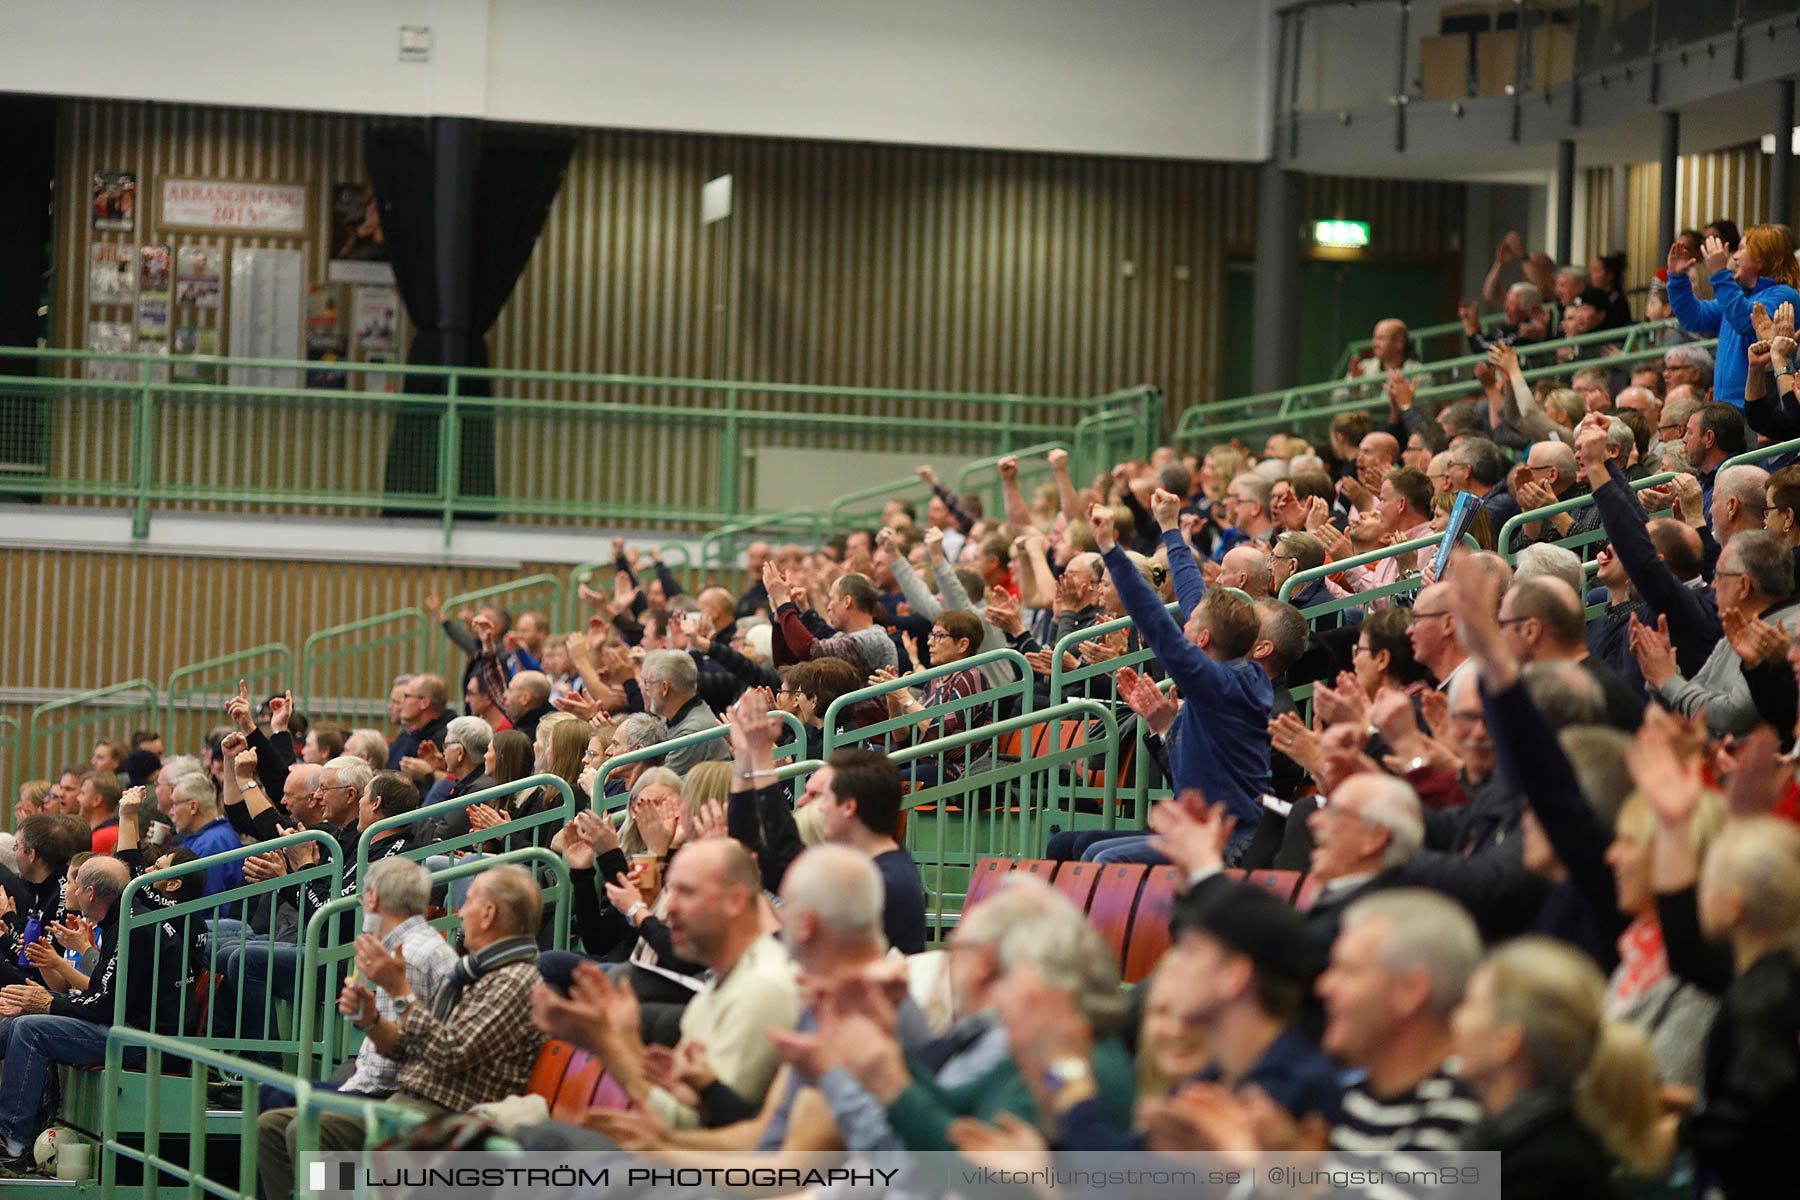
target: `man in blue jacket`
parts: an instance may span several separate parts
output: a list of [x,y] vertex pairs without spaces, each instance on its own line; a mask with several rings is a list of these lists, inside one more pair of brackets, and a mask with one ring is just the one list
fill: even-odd
[[[1679,239],[1668,249],[1669,303],[1682,328],[1693,333],[1714,334],[1718,337],[1713,399],[1743,409],[1744,386],[1748,371],[1746,347],[1758,339],[1751,321],[1752,305],[1760,302],[1771,315],[1785,301],[1800,309],[1800,292],[1778,279],[1760,274],[1764,267],[1793,277],[1793,244],[1786,234],[1752,236],[1772,227],[1759,226],[1747,231],[1735,254],[1718,237],[1708,236],[1701,251],[1716,299],[1709,301],[1697,300],[1686,272],[1695,260],[1691,249]],[[1774,261],[1762,263],[1756,244],[1770,240],[1785,244],[1787,263],[1780,262],[1779,246],[1770,256]]]
[[[1261,630],[1253,601],[1225,589],[1207,590],[1192,552],[1179,532],[1179,499],[1160,491],[1152,498],[1184,623],[1178,624],[1117,543],[1111,510],[1096,504],[1090,511],[1090,524],[1119,598],[1143,638],[1178,688],[1185,703],[1166,739],[1176,793],[1196,788],[1212,802],[1223,805],[1236,824],[1231,845],[1241,846],[1262,816],[1262,799],[1271,789],[1269,722],[1274,693],[1266,671],[1247,657]],[[1115,839],[1088,852],[1097,861],[1157,861],[1145,838]]]

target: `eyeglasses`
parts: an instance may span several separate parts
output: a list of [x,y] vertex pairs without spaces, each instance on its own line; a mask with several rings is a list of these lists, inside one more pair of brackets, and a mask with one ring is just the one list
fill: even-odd
[[1430,612],[1423,612],[1415,609],[1409,611],[1409,622],[1416,622],[1451,615],[1450,610],[1442,610]]
[[350,791],[354,792],[357,789],[352,785],[339,785],[331,787],[317,786],[313,792],[314,795],[321,796],[328,795],[335,792],[346,791]]
[[1519,624],[1534,618],[1527,617],[1513,617],[1511,618],[1500,618],[1497,622],[1499,626],[1504,627],[1511,625]]
[[1734,577],[1741,577],[1747,575],[1747,572],[1740,570],[1732,570],[1716,569],[1714,573],[1715,578]]
[[945,631],[937,629],[932,629],[928,635],[928,640],[932,640],[949,639],[950,635]]

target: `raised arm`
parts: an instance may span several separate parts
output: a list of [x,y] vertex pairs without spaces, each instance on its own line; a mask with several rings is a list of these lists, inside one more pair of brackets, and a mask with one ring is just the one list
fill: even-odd
[[1161,599],[1140,576],[1131,561],[1117,543],[1111,510],[1095,504],[1089,516],[1104,561],[1120,599],[1141,635],[1185,696],[1203,696],[1208,685],[1218,674],[1217,666],[1203,650],[1188,641],[1181,627],[1169,613]]
[[1069,456],[1066,450],[1059,448],[1050,451],[1047,457],[1059,494],[1062,512],[1066,521],[1072,523],[1085,519],[1088,514],[1083,508],[1076,488],[1070,475],[1068,463]]
[[1694,296],[1693,285],[1687,273],[1696,260],[1684,243],[1678,241],[1670,246],[1667,259],[1668,277],[1668,298],[1671,309],[1683,329],[1692,332],[1716,334],[1721,327],[1721,314],[1717,301],[1703,301]]
[[1006,522],[1021,531],[1032,524],[1030,509],[1022,494],[1018,481],[1018,461],[1016,456],[1008,456],[998,460],[997,469],[1001,482]]

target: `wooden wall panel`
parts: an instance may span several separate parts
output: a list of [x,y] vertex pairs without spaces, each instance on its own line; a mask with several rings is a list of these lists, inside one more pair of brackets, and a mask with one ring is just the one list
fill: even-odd
[[81,690],[144,675],[160,683],[181,666],[271,642],[284,642],[298,655],[306,637],[319,629],[417,604],[430,592],[449,595],[508,581],[540,570],[566,579],[567,566],[473,569],[260,559],[251,552],[237,558],[118,552],[0,549],[0,589],[15,627],[33,633],[0,643],[0,687]]
[[[586,130],[533,257],[492,333],[492,361],[507,368],[1085,397],[1144,382],[1165,388],[1169,412],[1218,397],[1225,355],[1224,271],[1227,255],[1255,255],[1256,173],[1249,165]],[[367,118],[83,100],[62,106],[61,194],[81,199],[93,170],[136,169],[146,211],[159,178],[172,172],[219,178],[306,180],[313,188],[314,227],[302,241],[312,275],[323,278],[329,184],[360,177],[358,143]],[[501,495],[689,506],[709,500],[722,442],[710,423],[591,418],[512,414],[496,422]],[[157,439],[161,475],[242,489],[276,486],[379,490],[389,422],[382,414],[347,415],[328,406],[269,411],[171,404]],[[1462,222],[1462,187],[1452,184],[1317,178],[1306,181],[1306,217],[1359,216],[1383,229],[1380,256],[1454,261]],[[66,405],[57,429],[56,471],[123,479],[130,449],[117,396],[101,391]],[[974,454],[993,450],[939,429],[806,433],[785,426],[751,436],[746,443]],[[58,343],[77,345],[85,330],[86,206],[66,204],[59,219]],[[701,183],[726,172],[736,181],[732,218],[704,227],[698,215]],[[937,420],[968,413],[946,402],[855,401],[858,413]],[[719,398],[693,389],[608,389],[606,399],[696,407]],[[519,396],[581,400],[600,394],[589,386],[535,382],[512,388]],[[840,411],[847,403],[778,395],[757,402],[784,412]],[[1048,409],[1025,417],[1066,424],[1066,415]]]

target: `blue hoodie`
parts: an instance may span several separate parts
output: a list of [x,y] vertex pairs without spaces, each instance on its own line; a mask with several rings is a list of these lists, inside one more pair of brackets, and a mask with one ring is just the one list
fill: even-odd
[[1800,292],[1773,279],[1759,276],[1755,288],[1747,297],[1727,267],[1712,274],[1710,280],[1716,298],[1712,301],[1697,300],[1686,273],[1671,273],[1668,288],[1669,303],[1682,328],[1690,332],[1717,335],[1718,345],[1715,352],[1714,401],[1729,403],[1741,410],[1744,406],[1744,387],[1748,369],[1746,348],[1757,339],[1751,321],[1752,304],[1760,302],[1772,317],[1781,303],[1790,302],[1800,311]]
[[[1184,704],[1165,741],[1170,755],[1175,792],[1198,788],[1210,803],[1221,804],[1239,821],[1233,836],[1234,846],[1246,840],[1263,815],[1261,797],[1271,789],[1269,724],[1274,690],[1263,667],[1245,657],[1218,663],[1188,640],[1159,597],[1143,579],[1120,546],[1102,554],[1120,599],[1144,640],[1181,691]],[[1163,534],[1183,618],[1204,599],[1205,586],[1192,552],[1176,530]]]

